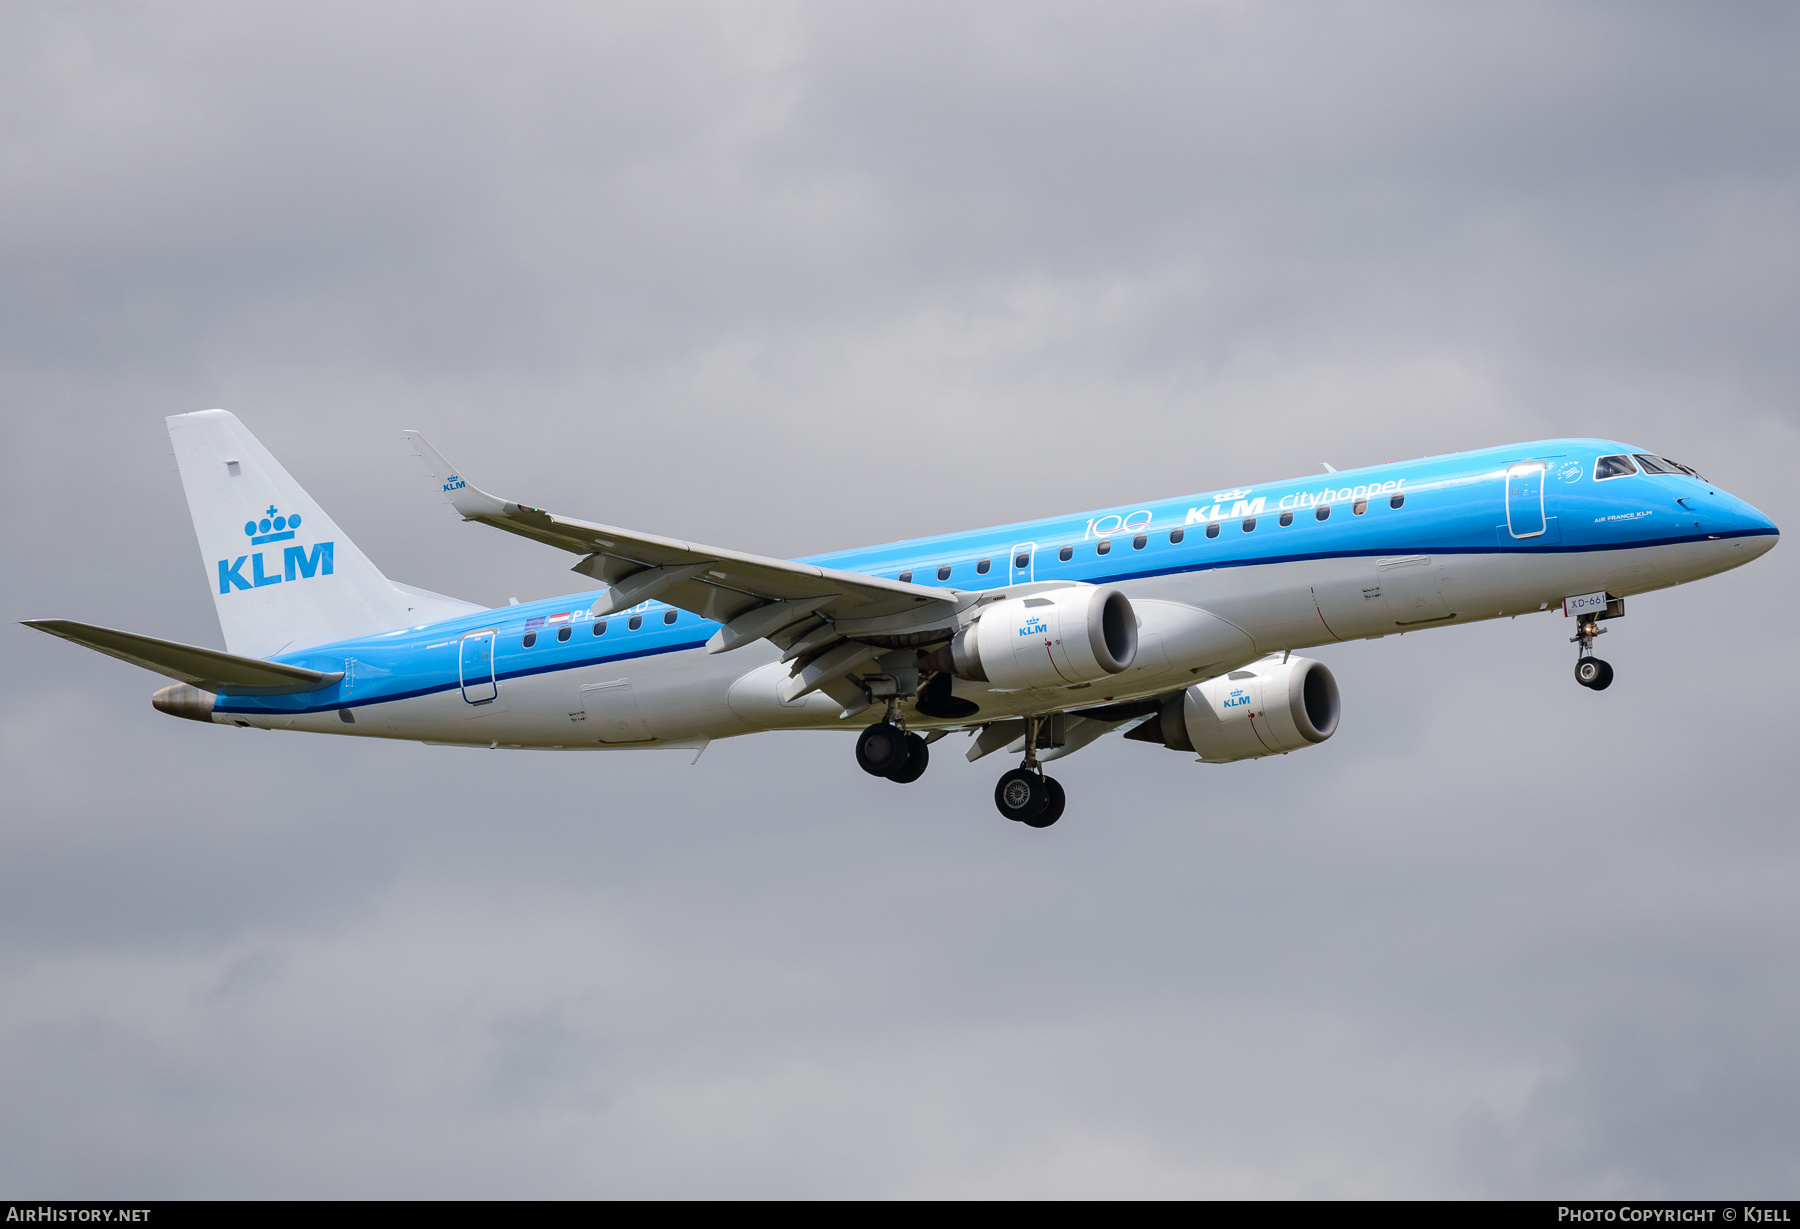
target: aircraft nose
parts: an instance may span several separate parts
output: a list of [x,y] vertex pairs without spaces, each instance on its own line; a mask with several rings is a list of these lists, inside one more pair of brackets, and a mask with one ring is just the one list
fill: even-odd
[[1779,538],[1779,530],[1771,518],[1745,501],[1721,492],[1727,505],[1724,510],[1728,533],[1752,536],[1759,539],[1762,551],[1772,548]]

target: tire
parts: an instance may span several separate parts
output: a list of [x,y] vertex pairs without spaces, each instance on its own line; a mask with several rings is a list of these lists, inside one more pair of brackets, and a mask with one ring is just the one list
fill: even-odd
[[1045,779],[1036,773],[1020,768],[1008,772],[1000,778],[995,791],[995,804],[1001,814],[1009,820],[1029,821],[1037,817],[1046,807],[1050,794],[1044,783]]
[[906,759],[898,771],[890,774],[888,779],[901,784],[911,783],[919,779],[927,769],[929,761],[929,749],[923,737],[915,732],[905,734]]
[[1613,680],[1613,670],[1609,663],[1597,658],[1585,657],[1579,660],[1575,668],[1575,676],[1578,683],[1587,688],[1597,691],[1605,690]]
[[880,722],[866,728],[859,737],[856,748],[856,759],[859,766],[871,776],[889,777],[905,768],[908,749],[904,734],[898,727],[886,722]]
[[1041,829],[1054,825],[1062,815],[1066,804],[1066,796],[1059,782],[1052,778],[1044,777],[1043,781],[1046,788],[1047,798],[1045,807],[1038,815],[1024,821],[1031,827]]

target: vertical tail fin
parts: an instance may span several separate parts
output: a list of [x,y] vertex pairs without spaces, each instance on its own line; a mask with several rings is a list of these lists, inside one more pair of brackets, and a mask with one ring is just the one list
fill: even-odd
[[233,653],[263,659],[285,651],[422,623],[480,607],[393,584],[379,571],[232,413],[216,409],[168,417],[167,424],[227,648]]

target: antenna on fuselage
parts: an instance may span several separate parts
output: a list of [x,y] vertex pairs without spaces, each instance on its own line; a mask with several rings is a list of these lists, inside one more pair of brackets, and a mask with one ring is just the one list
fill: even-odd
[[1326,471],[1332,473],[1338,472],[1337,468],[1326,462],[1321,462],[1321,464]]

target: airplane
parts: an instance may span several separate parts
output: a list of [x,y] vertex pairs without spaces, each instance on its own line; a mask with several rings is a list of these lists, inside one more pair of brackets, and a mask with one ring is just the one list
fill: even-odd
[[151,697],[156,710],[209,724],[516,749],[704,749],[711,740],[772,730],[855,730],[858,766],[900,785],[919,780],[941,738],[966,731],[970,762],[1002,749],[1023,759],[998,779],[994,804],[1006,819],[1046,829],[1063,815],[1067,795],[1043,767],[1112,733],[1218,764],[1290,753],[1327,742],[1339,726],[1340,694],[1331,670],[1299,649],[1552,610],[1573,620],[1577,683],[1603,692],[1615,673],[1592,649],[1630,597],[1716,575],[1766,554],[1780,537],[1771,519],[1686,466],[1634,445],[1598,439],[1542,440],[1257,484],[788,561],[568,517],[486,493],[414,430],[403,433],[432,483],[460,516],[569,553],[590,587],[566,596],[492,609],[388,580],[231,412],[215,409],[166,419],[227,652],[61,619],[25,624],[178,680]]

